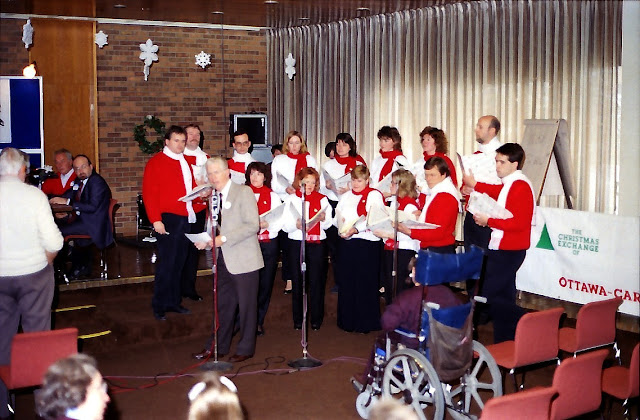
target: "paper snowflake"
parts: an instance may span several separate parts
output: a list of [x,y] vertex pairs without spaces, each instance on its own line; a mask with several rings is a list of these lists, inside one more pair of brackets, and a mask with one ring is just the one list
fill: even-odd
[[289,54],[285,60],[285,72],[290,80],[292,80],[294,75],[296,74],[296,70],[295,67],[296,61],[293,57],[291,53],[289,53]]
[[108,35],[106,34],[101,30],[99,32],[94,35],[94,42],[100,47],[98,48],[103,48],[104,45],[108,44],[107,37],[108,39]]
[[158,46],[153,44],[152,40],[148,39],[145,44],[140,44],[141,55],[140,53],[139,59],[144,60],[144,71],[145,81],[148,81],[148,76],[150,72],[150,67],[154,61],[158,61],[158,57],[156,53],[158,50]]
[[24,26],[23,24],[23,30],[22,41],[25,45],[26,46],[24,47],[28,49],[31,44],[32,46],[33,40],[33,33],[34,31],[29,18]]
[[195,64],[203,68],[203,69],[209,65],[211,65],[211,58],[210,60],[211,55],[204,52],[205,51],[200,51],[202,52],[196,55],[195,56],[195,60],[196,58]]

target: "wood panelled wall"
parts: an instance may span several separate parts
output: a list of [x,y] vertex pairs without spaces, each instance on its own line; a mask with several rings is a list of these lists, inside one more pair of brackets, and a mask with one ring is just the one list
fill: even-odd
[[[136,196],[141,190],[144,167],[150,156],[142,153],[133,138],[133,127],[142,123],[146,115],[153,114],[168,124],[199,124],[205,135],[204,150],[211,155],[230,154],[228,126],[229,114],[251,112],[267,113],[267,65],[265,32],[249,31],[111,24],[92,24],[87,22],[63,22],[48,20],[35,22],[34,46],[29,49],[43,78],[45,102],[45,132],[46,162],[53,163],[50,151],[64,145],[74,153],[91,153],[87,148],[93,144],[91,114],[93,103],[97,122],[97,152],[100,173],[110,185],[114,197],[122,205],[114,220],[117,234],[132,235],[136,230]],[[19,75],[29,60],[29,54],[21,41],[23,20],[0,18],[0,75]],[[152,64],[149,80],[145,83],[139,45],[150,38],[159,48],[159,61]],[[212,65],[204,70],[195,65],[195,55],[202,51],[211,54]],[[100,50],[93,43],[93,34],[101,29],[108,35],[108,44]],[[97,96],[93,98],[88,76],[94,59]],[[154,141],[156,133],[149,133],[147,138]],[[67,25],[67,23],[80,23],[84,25]],[[70,88],[65,91],[58,90],[65,86]],[[60,73],[53,73],[51,67]]]
[[58,149],[64,147],[72,151],[73,155],[82,153],[92,158],[95,167],[100,168],[96,144],[96,81],[94,44],[93,39],[95,28],[94,22],[70,21],[51,19],[32,19],[34,30],[34,43],[30,50],[30,61],[36,61],[38,73],[43,79],[44,132],[45,140],[45,162],[51,164],[53,160],[53,152]]

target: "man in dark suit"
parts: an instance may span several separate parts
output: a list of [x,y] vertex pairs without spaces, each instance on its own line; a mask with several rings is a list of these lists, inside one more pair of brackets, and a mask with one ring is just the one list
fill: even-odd
[[[237,309],[239,314],[238,318],[240,338],[234,355],[228,359],[233,363],[241,362],[253,356],[255,350],[257,319],[257,300],[259,277],[258,272],[264,265],[257,235],[260,229],[258,209],[253,191],[249,187],[231,182],[229,168],[226,160],[220,157],[215,157],[207,160],[205,167],[209,181],[215,189],[214,194],[220,194],[220,229],[218,234],[211,234],[212,239],[209,243],[201,242],[195,244],[201,250],[207,246],[219,248],[217,261],[218,289],[218,310],[220,322],[218,333],[218,346],[220,355],[227,354],[230,349]],[[200,361],[210,356],[213,343],[212,335],[202,351],[192,356]]]
[[73,167],[77,178],[70,189],[61,197],[54,197],[49,201],[54,204],[67,204],[72,206],[72,212],[68,217],[59,220],[59,227],[63,236],[74,235],[89,235],[92,240],[76,240],[71,253],[72,266],[70,276],[76,278],[89,275],[91,271],[91,259],[89,246],[92,242],[100,249],[104,249],[113,242],[113,233],[109,217],[109,211],[111,195],[111,191],[105,180],[98,173],[94,172],[92,163],[86,155],[77,155],[73,161]]

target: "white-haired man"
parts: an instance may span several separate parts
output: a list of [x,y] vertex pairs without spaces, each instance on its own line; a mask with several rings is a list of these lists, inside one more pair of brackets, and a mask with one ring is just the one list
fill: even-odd
[[[20,323],[24,332],[48,330],[51,328],[51,308],[54,292],[54,273],[52,262],[63,243],[63,237],[54,221],[46,195],[36,187],[27,185],[25,181],[28,162],[19,150],[12,148],[5,148],[0,155],[0,360],[0,365],[7,365],[10,360],[10,348],[13,337],[17,332]],[[0,418],[8,418],[7,393],[4,385],[0,380]]]

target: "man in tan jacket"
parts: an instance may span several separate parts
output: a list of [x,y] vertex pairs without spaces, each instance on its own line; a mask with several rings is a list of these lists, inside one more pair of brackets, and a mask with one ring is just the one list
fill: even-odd
[[[259,217],[256,200],[250,187],[231,182],[229,169],[226,160],[220,157],[215,157],[207,160],[205,165],[208,179],[215,189],[214,194],[220,194],[219,202],[220,211],[219,232],[211,235],[214,239],[207,244],[203,243],[195,244],[200,248],[215,245],[218,250],[217,264],[218,294],[218,309],[220,324],[218,332],[218,350],[219,356],[229,353],[234,325],[235,311],[238,307],[239,332],[240,338],[234,355],[229,358],[229,362],[241,362],[253,356],[255,349],[257,318],[257,296],[259,279],[258,272],[264,265],[257,236],[259,229]],[[211,336],[202,352],[193,356],[199,360],[208,357],[211,352],[214,336]]]

